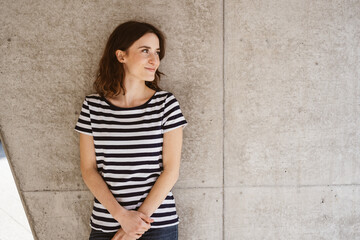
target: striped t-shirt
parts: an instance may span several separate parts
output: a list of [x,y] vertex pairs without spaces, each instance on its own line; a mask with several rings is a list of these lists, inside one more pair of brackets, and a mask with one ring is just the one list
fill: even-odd
[[[179,103],[172,93],[165,91],[157,91],[147,102],[139,106],[128,108],[117,107],[98,94],[91,94],[86,96],[82,106],[81,112],[75,127],[76,131],[93,136],[95,149],[97,168],[110,190],[121,206],[129,210],[137,210],[143,202],[163,169],[162,158],[163,134],[181,126],[185,127],[187,123],[181,111]],[[155,221],[151,224],[151,228],[161,228],[175,225],[180,222],[176,212],[175,201],[171,190],[165,199],[151,217]],[[91,228],[105,232],[115,232],[120,228],[119,224],[98,200],[94,197],[94,204],[90,221]]]

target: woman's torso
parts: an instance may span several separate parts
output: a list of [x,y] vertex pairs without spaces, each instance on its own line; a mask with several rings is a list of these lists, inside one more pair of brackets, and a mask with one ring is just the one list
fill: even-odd
[[[97,167],[99,172],[105,181],[113,195],[122,206],[129,210],[137,210],[145,199],[157,179],[163,170],[162,159],[162,152],[163,136],[162,123],[165,104],[165,100],[168,96],[168,92],[164,91],[158,91],[149,100],[140,106],[129,108],[124,108],[116,106],[106,99],[101,97],[97,94],[91,94],[86,97],[87,101],[92,132],[94,140]],[[152,224],[152,228],[157,228],[170,226],[178,224],[178,216],[176,212],[175,201],[171,191],[166,198],[151,217],[155,220]],[[95,198],[90,224],[92,228],[108,232],[117,231],[119,224],[109,213],[101,203]]]

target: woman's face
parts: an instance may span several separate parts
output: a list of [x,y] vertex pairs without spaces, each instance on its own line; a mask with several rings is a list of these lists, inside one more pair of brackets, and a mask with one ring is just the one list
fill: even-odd
[[[125,79],[132,79],[149,81],[153,81],[155,77],[155,73],[158,68],[160,64],[159,56],[160,52],[159,40],[156,34],[152,33],[147,33],[140,38],[131,45],[126,53],[119,50],[117,52],[118,60],[123,63],[125,71]],[[119,53],[123,53],[122,58],[123,59],[119,58]]]

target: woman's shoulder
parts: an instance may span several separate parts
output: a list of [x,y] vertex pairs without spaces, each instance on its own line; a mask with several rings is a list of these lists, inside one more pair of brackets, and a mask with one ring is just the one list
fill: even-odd
[[85,96],[85,100],[88,104],[91,103],[98,103],[104,100],[103,99],[98,93],[90,93],[92,94],[88,94]]
[[163,96],[168,96],[166,97],[171,96],[174,94],[172,92],[165,90],[160,90],[162,91],[158,91],[157,94]]
[[97,93],[93,93],[86,95],[85,98],[88,99],[100,99],[101,98],[99,94]]

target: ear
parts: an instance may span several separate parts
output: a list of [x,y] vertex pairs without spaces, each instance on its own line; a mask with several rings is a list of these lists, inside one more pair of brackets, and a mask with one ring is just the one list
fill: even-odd
[[116,50],[115,54],[116,54],[117,59],[120,63],[124,63],[125,60],[124,55],[125,57],[125,52],[121,50]]

